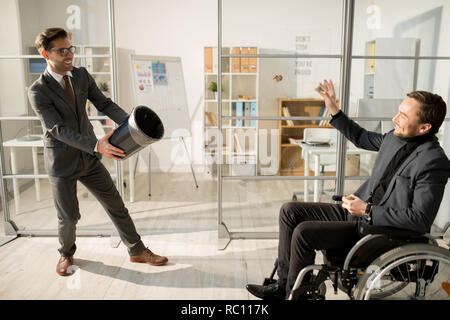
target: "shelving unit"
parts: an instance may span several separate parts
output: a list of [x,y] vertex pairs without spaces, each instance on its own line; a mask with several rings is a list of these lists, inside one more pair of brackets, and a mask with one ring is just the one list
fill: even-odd
[[[304,175],[304,163],[301,154],[301,147],[297,144],[290,143],[289,138],[298,139],[303,139],[303,132],[305,128],[331,128],[330,124],[321,125],[321,120],[294,120],[290,126],[287,120],[279,120],[279,175]],[[283,107],[287,108],[290,116],[305,116],[318,117],[324,105],[324,101],[321,99],[279,99],[278,112],[280,117],[287,116],[283,114]]]
[[[258,116],[259,102],[258,103],[259,90],[258,86],[259,80],[259,66],[256,58],[242,58],[242,62],[239,58],[223,58],[222,63],[222,116]],[[223,150],[223,175],[242,176],[257,175],[258,138],[258,124],[256,120],[233,120],[222,120]],[[204,137],[211,137],[217,135],[218,103],[217,97],[209,88],[213,82],[217,82],[217,47],[205,47],[204,94],[204,106],[205,114]],[[222,48],[222,54],[253,54],[258,52],[257,48],[235,47]],[[218,152],[214,139],[205,138],[205,158],[210,159]],[[216,166],[212,165],[209,170],[214,174]],[[212,120],[211,117],[215,117],[217,121]],[[209,117],[205,116],[209,112]]]

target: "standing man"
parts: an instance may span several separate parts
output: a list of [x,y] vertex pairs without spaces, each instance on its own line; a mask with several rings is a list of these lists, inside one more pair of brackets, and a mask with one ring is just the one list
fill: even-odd
[[47,70],[30,86],[28,94],[31,105],[41,121],[44,135],[44,156],[46,170],[48,174],[58,218],[58,233],[60,245],[59,251],[61,255],[56,268],[57,274],[63,276],[69,275],[68,269],[73,263],[73,256],[75,252],[76,225],[80,217],[77,193],[77,181],[81,182],[101,203],[117,229],[122,242],[127,246],[131,262],[147,263],[151,265],[162,265],[167,263],[168,259],[153,253],[145,247],[123,202],[108,172],[101,162],[101,155],[118,161],[125,155],[123,151],[111,145],[108,140],[114,131],[97,140],[85,109],[87,98],[91,101],[97,109],[119,124],[127,120],[128,114],[116,104],[102,94],[91,75],[82,67],[78,68],[72,67],[75,49],[72,45],[71,34],[60,28],[49,28],[38,34],[35,43],[37,49],[47,62]]
[[450,162],[435,135],[443,122],[446,114],[446,104],[440,96],[429,92],[417,91],[409,93],[399,106],[397,115],[392,119],[395,125],[395,129],[385,134],[367,131],[345,115],[336,104],[336,96],[332,81],[325,81],[318,90],[332,116],[331,124],[357,147],[378,152],[371,176],[352,194],[342,198],[343,204],[290,202],[281,207],[279,218],[278,277],[277,283],[264,286],[248,284],[247,291],[260,298],[283,299],[289,295],[300,271],[305,267],[314,263],[316,250],[347,248],[352,247],[360,238],[357,225],[364,224],[393,227],[424,233],[429,232],[439,208],[447,181],[450,176]]

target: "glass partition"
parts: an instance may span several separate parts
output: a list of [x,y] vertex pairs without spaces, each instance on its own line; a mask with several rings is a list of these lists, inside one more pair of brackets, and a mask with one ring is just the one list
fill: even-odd
[[[327,181],[327,171],[323,172],[321,161],[325,159],[316,152],[305,152],[308,148],[298,144],[296,140],[305,140],[304,133],[310,129],[323,129],[320,97],[314,91],[318,83],[324,79],[333,79],[340,102],[340,93],[348,92],[344,107],[346,113],[366,129],[385,134],[394,128],[392,120],[407,93],[416,90],[432,91],[447,99],[450,86],[447,64],[450,60],[450,47],[444,40],[449,30],[444,30],[446,13],[449,9],[445,0],[424,4],[419,1],[412,2],[370,1],[322,1],[315,3],[297,1],[278,3],[242,2],[219,0],[219,12],[221,21],[219,38],[222,46],[228,48],[223,57],[230,57],[231,61],[222,72],[231,75],[221,83],[227,87],[232,96],[224,94],[220,102],[222,122],[223,152],[224,157],[245,141],[252,147],[253,128],[245,128],[245,121],[254,122],[256,131],[267,130],[278,130],[278,170],[273,170],[267,177],[261,174],[265,169],[260,162],[244,162],[248,171],[240,171],[242,184],[235,183],[235,188],[242,188],[237,200],[230,200],[230,194],[224,193],[229,183],[241,179],[234,169],[235,163],[222,165],[222,176],[218,180],[219,185],[224,181],[223,190],[219,187],[219,235],[221,223],[227,224],[226,218],[235,221],[230,214],[234,209],[249,213],[253,211],[264,212],[263,206],[247,203],[245,188],[255,181],[262,186],[268,180],[270,186],[291,186],[295,190],[292,196],[301,201],[330,201],[322,191],[330,188],[336,190],[340,184],[344,193],[353,193],[371,173],[377,153],[358,149],[348,140],[342,154],[338,152],[340,145],[331,155],[335,164],[345,162],[345,173],[336,177],[337,169],[331,170],[331,180]],[[252,64],[255,69],[257,86],[247,90],[257,104],[257,112],[252,117],[250,104],[249,119],[245,115],[246,105],[233,101],[233,90],[242,86],[232,74],[252,69]],[[349,63],[350,77],[344,79],[340,73],[345,53],[352,49]],[[340,48],[346,27],[351,20],[352,32],[347,34],[348,47]],[[447,153],[446,132],[447,121],[442,127],[438,135]],[[287,202],[291,199],[291,194],[276,188]],[[445,196],[441,208],[448,207],[450,198]],[[222,221],[221,206],[231,203],[231,208],[224,208]],[[354,8],[353,16],[348,16],[351,10],[345,11],[349,6]],[[332,16],[323,13],[322,7],[327,8]],[[255,140],[261,142],[260,133]],[[257,150],[259,158],[262,150]]]
[[[56,213],[47,176],[44,168],[42,130],[40,122],[29,104],[27,92],[32,83],[38,79],[48,66],[37,51],[34,42],[38,33],[48,27],[63,27],[71,33],[73,45],[77,47],[74,60],[74,66],[79,67],[83,66],[90,72],[105,95],[115,99],[112,59],[109,1],[69,0],[58,1],[46,0],[35,1],[29,0],[9,0],[0,2],[0,10],[8,13],[0,23],[2,45],[0,49],[0,120],[2,139],[3,180],[5,184],[5,200],[9,205],[5,206],[9,212],[4,214],[17,226],[19,233],[34,232],[38,234],[56,233]],[[91,214],[79,223],[80,230],[96,229],[105,231],[108,235],[112,224],[95,198],[80,183],[78,193],[81,212],[91,211]],[[94,116],[93,124],[95,133],[100,137],[112,129],[113,123],[100,113],[88,102],[85,107],[89,116]],[[102,159],[103,163],[112,174],[113,179],[117,178],[115,163],[109,159]]]
[[[232,60],[221,66],[223,92],[217,104],[218,125],[212,128],[211,134],[221,133],[221,139],[211,138],[211,145],[217,148],[219,141],[223,142],[221,171],[218,177],[219,191],[219,239],[225,228],[227,234],[252,232],[255,237],[265,237],[278,230],[278,210],[285,201],[330,201],[336,187],[337,156],[338,150],[336,130],[329,125],[330,115],[325,110],[323,100],[315,90],[323,79],[334,78],[338,96],[340,92],[342,43],[343,1],[292,1],[274,2],[219,0],[219,29],[223,56]],[[218,149],[213,154],[206,152],[213,164],[218,161]],[[355,169],[360,166],[351,160]]]

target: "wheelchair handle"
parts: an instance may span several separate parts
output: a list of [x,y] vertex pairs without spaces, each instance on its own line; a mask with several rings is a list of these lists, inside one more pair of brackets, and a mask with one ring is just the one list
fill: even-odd
[[333,195],[332,198],[333,201],[341,202],[342,201],[342,197],[344,196],[340,195]]

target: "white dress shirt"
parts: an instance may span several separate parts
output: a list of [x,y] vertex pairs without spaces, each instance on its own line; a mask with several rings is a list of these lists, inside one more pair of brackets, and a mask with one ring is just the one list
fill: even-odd
[[[48,66],[47,65],[47,70],[50,75],[61,85],[63,89],[66,89],[65,82],[63,78],[64,75],[59,74],[51,70],[52,69]],[[70,83],[72,87],[72,91],[73,90],[72,79],[72,75],[71,71],[67,71],[66,75],[68,75],[70,80]]]

